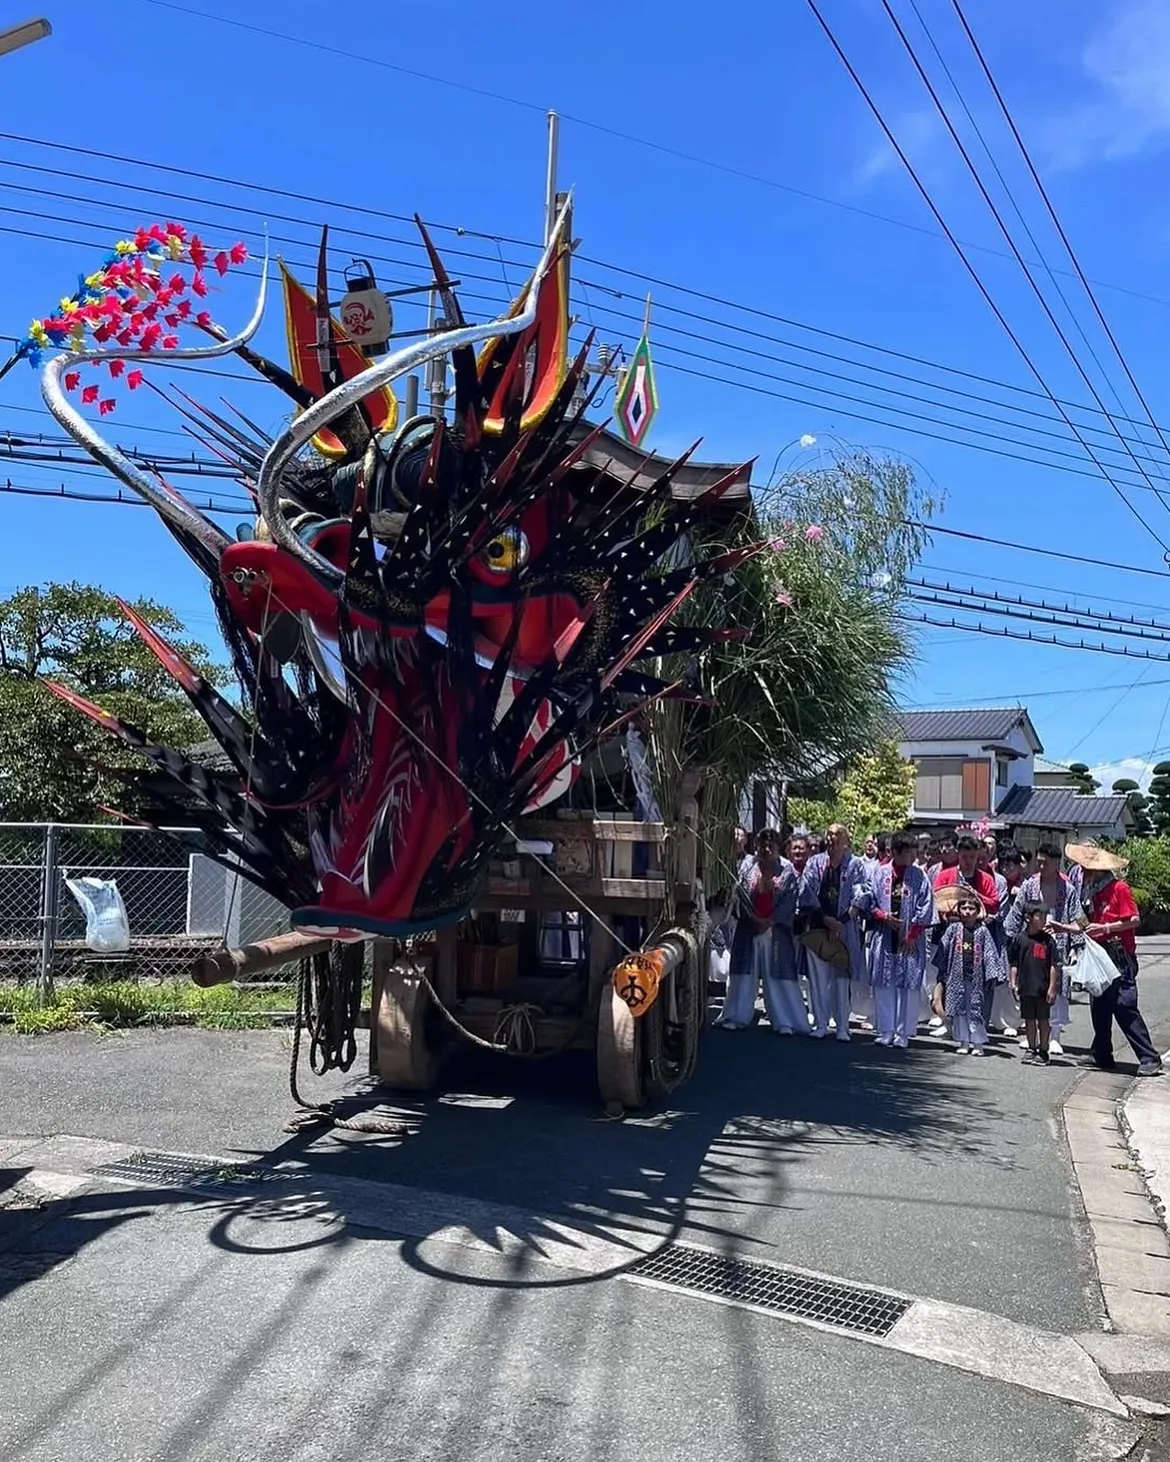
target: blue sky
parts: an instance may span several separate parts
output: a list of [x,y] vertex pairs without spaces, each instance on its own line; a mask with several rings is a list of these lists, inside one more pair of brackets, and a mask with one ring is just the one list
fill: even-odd
[[[495,8],[438,0],[426,8],[434,43],[423,44],[394,7],[334,1],[327,13],[310,0],[255,0],[246,8],[195,0],[192,7],[446,79],[456,86],[262,35],[151,0],[117,0],[95,28],[92,4],[53,3],[53,38],[3,59],[9,137],[0,137],[0,242],[7,332],[48,311],[121,230],[165,215],[196,222],[217,242],[257,241],[264,218],[290,261],[305,267],[320,222],[335,229],[334,263],[373,254],[385,286],[423,278],[403,215],[414,213],[470,232],[437,234],[474,312],[494,308],[517,287],[532,253],[491,236],[530,241],[541,231],[546,107],[562,111],[560,181],[575,188],[577,311],[607,341],[633,343],[648,275],[668,283],[654,288],[660,415],[650,445],[667,452],[702,434],[707,457],[809,463],[834,440],[902,455],[943,502],[941,525],[1160,571],[1163,550],[1122,504],[1048,406],[1026,366],[946,243],[805,5],[747,0],[712,24],[707,7],[597,0],[571,24],[530,0]],[[1161,186],[1170,134],[1170,12],[1154,0],[969,0],[967,11],[1137,379],[1161,422],[1170,421],[1163,343],[1170,320],[1170,205]],[[918,665],[902,690],[907,705],[1028,703],[1049,756],[1123,769],[1170,753],[1170,666],[920,627]],[[1091,406],[1088,394],[1004,247],[880,8],[869,0],[822,0],[824,11],[958,235],[1053,392]],[[204,589],[147,510],[6,496],[0,587],[71,577],[166,600],[204,637],[213,629]],[[1167,596],[1158,579],[939,537],[924,555],[927,576],[1158,618]],[[949,0],[916,0],[1050,262],[1065,265],[956,25]],[[123,441],[182,451],[174,414],[142,393],[121,401],[113,420]],[[22,366],[0,383],[7,430],[45,430],[34,374]],[[210,404],[224,391],[269,428],[281,419],[275,392],[195,376],[182,383]],[[0,476],[21,487],[107,489],[99,475],[5,463]],[[971,444],[1034,456],[1039,445],[1068,454],[1045,467],[934,439],[910,427],[954,437],[960,421]],[[1005,383],[994,387],[830,339],[807,326]],[[1060,280],[1112,382],[1125,386],[1071,278]],[[249,280],[234,281],[214,302],[216,318],[233,326],[250,312]],[[1170,513],[1143,483],[1127,495],[1168,543]],[[939,382],[1041,413],[1030,417],[938,391]],[[1155,483],[1170,461],[1148,428],[1137,428]],[[259,343],[281,353],[280,313],[274,309]],[[1141,482],[1124,456],[1101,454],[1121,482]],[[908,0],[895,6],[937,72]],[[936,384],[927,388],[877,373],[884,364]],[[852,376],[852,384],[810,373],[812,364]],[[825,395],[833,389],[872,399],[868,407]],[[889,387],[928,396],[932,405],[889,396]],[[398,311],[400,329],[422,322],[409,304]],[[91,148],[136,162],[87,157],[67,148]],[[809,346],[850,358],[851,366],[809,354]],[[942,427],[911,420],[906,409],[941,418]]]

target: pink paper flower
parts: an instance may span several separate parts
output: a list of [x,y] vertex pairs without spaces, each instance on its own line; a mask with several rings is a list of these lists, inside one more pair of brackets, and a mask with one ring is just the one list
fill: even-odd
[[782,585],[775,589],[773,597],[776,603],[783,608],[790,608],[793,604],[793,600],[791,595]]
[[805,539],[807,543],[812,544],[820,543],[824,536],[824,531],[823,527],[816,525],[809,525],[805,531]]
[[778,553],[784,551],[787,547],[787,541],[779,536],[769,541],[768,546],[771,550]]

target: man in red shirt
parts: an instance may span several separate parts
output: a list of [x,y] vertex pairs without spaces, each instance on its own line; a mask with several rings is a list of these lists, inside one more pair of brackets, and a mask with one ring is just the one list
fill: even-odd
[[1084,870],[1082,896],[1091,918],[1084,933],[1105,948],[1120,974],[1103,994],[1090,1001],[1094,1035],[1090,1054],[1082,1063],[1108,1070],[1114,1067],[1112,1024],[1115,1019],[1138,1059],[1139,1076],[1161,1076],[1164,1067],[1138,1008],[1136,934],[1141,917],[1130,887],[1117,875],[1128,867],[1128,861],[1094,845],[1068,844],[1065,855]]
[[990,917],[997,914],[999,907],[999,899],[994,877],[991,873],[979,867],[980,846],[975,837],[965,833],[958,840],[958,862],[956,866],[942,869],[935,877],[933,886],[936,891],[945,887],[961,884],[971,888],[980,898],[986,915]]

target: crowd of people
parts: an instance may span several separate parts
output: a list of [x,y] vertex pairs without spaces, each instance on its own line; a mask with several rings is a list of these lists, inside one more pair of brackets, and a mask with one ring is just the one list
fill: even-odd
[[1034,856],[990,836],[902,832],[869,836],[861,855],[853,851],[849,829],[836,822],[822,836],[737,831],[737,882],[713,912],[712,975],[727,987],[718,1026],[736,1032],[757,1023],[759,994],[767,1024],[779,1035],[851,1041],[851,1028],[872,1032],[877,1045],[905,1049],[919,1031],[953,1040],[956,1052],[986,1056],[990,1033],[1017,1039],[1029,1064],[1044,1065],[1063,1055],[1076,967],[1088,939],[1105,951],[1117,976],[1091,1000],[1092,1042],[1084,1063],[1111,1070],[1115,1020],[1135,1053],[1140,1075],[1159,1075],[1163,1067],[1137,1003],[1137,904],[1122,876],[1128,861],[1088,840],[1064,847],[1041,843]]

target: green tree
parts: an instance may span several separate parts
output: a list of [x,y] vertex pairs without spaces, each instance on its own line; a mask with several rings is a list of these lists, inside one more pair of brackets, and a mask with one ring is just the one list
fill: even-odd
[[836,799],[839,819],[850,828],[855,838],[880,830],[895,831],[905,825],[912,803],[916,776],[913,764],[900,755],[897,743],[886,739],[872,754],[856,758],[845,774]]
[[1149,805],[1148,810],[1156,832],[1162,834],[1170,831],[1170,762],[1163,761],[1154,766],[1148,792]]
[[1098,790],[1100,783],[1093,778],[1087,765],[1081,762],[1069,764],[1068,769],[1074,783],[1082,793],[1090,795]]
[[1132,820],[1129,832],[1130,837],[1149,837],[1154,833],[1154,827],[1150,812],[1150,801],[1141,791],[1139,784],[1131,778],[1121,778],[1112,783],[1112,791],[1117,794],[1125,795]]
[[[91,721],[55,698],[40,681],[55,679],[144,730],[153,739],[174,746],[188,746],[207,734],[183,693],[142,642],[111,595],[93,586],[54,583],[21,589],[0,602],[0,817],[7,821],[93,820],[107,804],[132,813],[137,809],[133,792],[106,768],[141,768],[144,761]],[[216,681],[224,675],[209,664],[205,646],[181,639],[183,624],[171,610],[151,600],[138,600],[132,607],[203,673]]]

